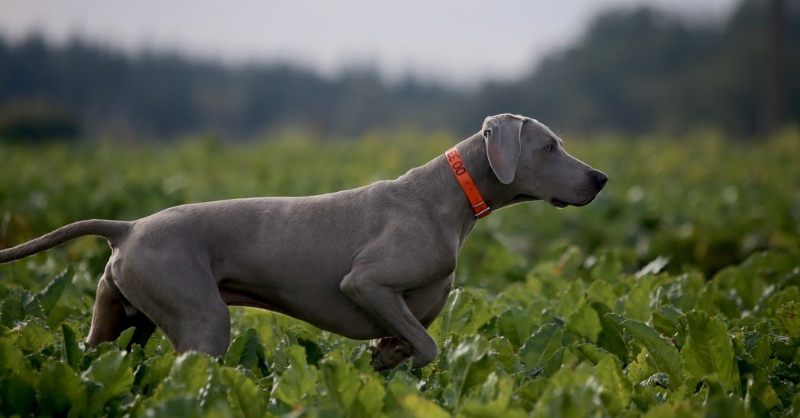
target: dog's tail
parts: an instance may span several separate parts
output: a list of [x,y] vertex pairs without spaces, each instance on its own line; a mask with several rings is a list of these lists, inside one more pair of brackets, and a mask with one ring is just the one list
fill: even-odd
[[72,223],[26,243],[4,250],[0,250],[0,263],[6,263],[26,257],[62,244],[75,238],[86,235],[95,235],[107,238],[113,247],[121,238],[125,236],[132,226],[132,222],[93,219]]

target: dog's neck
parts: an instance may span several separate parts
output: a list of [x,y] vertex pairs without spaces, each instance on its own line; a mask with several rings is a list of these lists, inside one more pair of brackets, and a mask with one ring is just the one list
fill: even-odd
[[[452,225],[460,229],[461,243],[465,239],[478,220],[457,179],[442,153],[427,164],[411,170],[398,180],[412,179],[416,180],[404,182],[440,222],[440,225]],[[480,132],[460,142],[456,147],[466,168],[484,199],[492,211],[500,209],[513,200],[516,195],[512,187],[502,184],[492,170],[487,157],[484,139]]]

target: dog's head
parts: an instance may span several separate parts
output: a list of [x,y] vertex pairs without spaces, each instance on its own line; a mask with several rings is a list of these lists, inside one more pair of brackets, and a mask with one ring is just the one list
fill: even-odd
[[546,126],[531,118],[508,114],[502,114],[486,118],[483,124],[483,134],[490,166],[500,182],[510,187],[517,195],[509,204],[529,200],[544,200],[557,207],[582,206],[591,202],[603,188],[608,178],[604,173],[593,168],[568,154],[563,147],[563,142]]

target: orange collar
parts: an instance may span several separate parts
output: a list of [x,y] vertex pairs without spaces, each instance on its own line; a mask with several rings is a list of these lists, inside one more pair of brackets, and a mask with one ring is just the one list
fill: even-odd
[[491,214],[491,209],[482,197],[478,189],[465,167],[462,159],[455,146],[445,153],[445,157],[475,213],[475,217],[480,219]]

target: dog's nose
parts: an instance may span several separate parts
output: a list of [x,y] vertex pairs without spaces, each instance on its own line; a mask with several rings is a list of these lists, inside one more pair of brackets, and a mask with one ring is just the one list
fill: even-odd
[[589,175],[594,178],[600,190],[601,189],[605,186],[605,185],[608,179],[608,176],[604,173],[600,171],[596,170],[592,170]]

